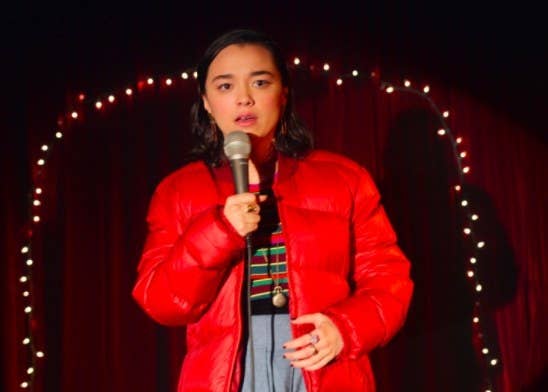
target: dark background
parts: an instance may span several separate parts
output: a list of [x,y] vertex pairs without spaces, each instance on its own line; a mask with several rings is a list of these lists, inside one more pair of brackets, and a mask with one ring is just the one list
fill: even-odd
[[324,2],[250,1],[218,2],[173,2],[177,5],[154,2],[47,2],[3,5],[2,39],[8,44],[2,64],[8,68],[3,81],[14,88],[9,98],[11,114],[24,110],[24,116],[54,116],[64,108],[66,94],[81,91],[103,91],[147,73],[173,72],[193,65],[207,43],[221,32],[233,27],[248,27],[262,29],[275,37],[288,52],[321,60],[337,60],[345,71],[357,65],[379,67],[385,76],[399,79],[403,76],[456,86],[511,117],[545,140],[542,112],[547,64],[545,28],[539,6],[529,2],[490,2],[476,1],[358,2],[342,1]]

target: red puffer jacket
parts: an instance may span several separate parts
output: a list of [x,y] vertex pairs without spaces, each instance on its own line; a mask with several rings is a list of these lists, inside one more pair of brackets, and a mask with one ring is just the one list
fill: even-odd
[[[321,370],[303,373],[308,391],[374,391],[375,385],[368,356],[372,349],[387,342],[403,324],[411,297],[413,285],[409,277],[409,263],[396,244],[396,237],[381,205],[376,187],[365,170],[343,156],[315,150],[305,158],[297,160],[280,156],[277,181],[274,185],[287,252],[291,318],[320,311],[330,317],[340,330],[344,339],[344,348],[338,357]],[[199,161],[185,166],[164,179],[155,192],[148,213],[149,232],[138,269],[138,277],[132,296],[156,322],[167,325],[187,325],[187,350],[180,374],[179,391],[238,391],[242,374],[240,357],[244,348],[241,297],[243,287],[245,242],[222,215],[222,206],[227,196],[234,193],[231,171],[227,165],[211,169]],[[294,337],[299,336],[313,330],[311,325],[292,326]]]

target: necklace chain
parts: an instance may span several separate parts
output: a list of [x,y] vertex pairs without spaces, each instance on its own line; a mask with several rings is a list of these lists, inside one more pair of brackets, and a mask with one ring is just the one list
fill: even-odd
[[[274,287],[271,293],[272,297],[272,304],[277,307],[280,308],[286,305],[287,301],[287,297],[284,295],[283,290],[280,284],[279,265],[279,253],[276,253],[276,271],[274,275],[271,268],[268,269],[272,272],[270,274],[274,284]],[[267,252],[263,254],[265,261],[270,268],[273,265],[270,261],[270,257],[267,257],[267,253],[270,256],[272,253],[272,247],[270,247]]]

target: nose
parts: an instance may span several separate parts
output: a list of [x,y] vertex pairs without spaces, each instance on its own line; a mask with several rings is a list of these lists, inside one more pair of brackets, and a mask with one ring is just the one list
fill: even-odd
[[240,106],[251,106],[254,102],[254,101],[250,93],[247,88],[242,88],[239,92],[239,93],[237,97],[237,104]]

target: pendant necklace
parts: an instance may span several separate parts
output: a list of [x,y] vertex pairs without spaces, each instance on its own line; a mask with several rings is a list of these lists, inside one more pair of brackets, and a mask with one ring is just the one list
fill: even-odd
[[[282,287],[280,283],[279,272],[279,256],[280,255],[276,254],[276,270],[275,274],[276,275],[272,274],[272,278],[274,283],[274,287],[272,291],[272,304],[276,307],[281,308],[285,306],[287,302],[287,298],[283,292]],[[270,262],[266,255],[264,255],[265,261]]]

